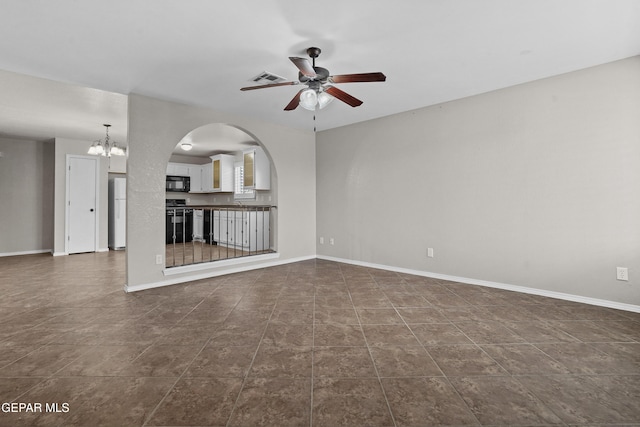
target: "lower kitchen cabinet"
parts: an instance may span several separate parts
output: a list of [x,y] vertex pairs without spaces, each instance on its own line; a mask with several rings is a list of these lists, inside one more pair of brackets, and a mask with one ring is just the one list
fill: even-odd
[[[234,210],[222,211],[214,211],[213,218],[213,223],[209,225],[213,230],[213,240],[220,245],[244,250],[253,252],[267,250],[270,248],[269,221],[269,211]],[[210,230],[204,230],[204,233],[210,233]]]
[[250,251],[260,251],[269,249],[269,211],[238,211],[236,214],[236,237],[235,241],[242,246],[242,249]]
[[214,221],[213,225],[214,231],[214,241],[221,245],[228,246],[234,246],[235,242],[235,218],[234,211],[216,211],[214,214]]

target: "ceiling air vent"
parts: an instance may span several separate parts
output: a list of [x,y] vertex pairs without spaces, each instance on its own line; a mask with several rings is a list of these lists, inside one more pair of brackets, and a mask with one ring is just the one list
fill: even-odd
[[251,79],[249,80],[255,83],[263,83],[267,84],[272,83],[278,83],[286,81],[286,79],[282,77],[265,71],[259,74]]

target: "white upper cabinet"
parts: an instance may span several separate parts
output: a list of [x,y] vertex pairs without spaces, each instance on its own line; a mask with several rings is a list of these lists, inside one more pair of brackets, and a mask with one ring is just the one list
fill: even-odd
[[201,184],[202,192],[209,193],[214,192],[213,183],[213,162],[206,164],[201,166]]
[[234,192],[234,155],[220,154],[219,155],[211,156],[212,162],[212,174],[211,181],[212,187],[211,192]]
[[202,167],[198,165],[190,165],[189,169],[190,185],[190,193],[199,193],[204,191],[203,186],[202,171]]
[[190,164],[176,163],[169,162],[167,165],[166,175],[177,176],[190,176],[189,170]]
[[249,150],[243,151],[244,183],[244,188],[251,188],[255,190],[270,190],[270,179],[271,175],[270,170],[270,161],[266,154],[261,147],[256,147]]

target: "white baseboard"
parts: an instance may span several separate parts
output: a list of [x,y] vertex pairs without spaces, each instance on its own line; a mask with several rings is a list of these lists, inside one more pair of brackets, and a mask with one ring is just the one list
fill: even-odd
[[270,253],[268,254],[256,255],[249,257],[245,257],[231,258],[227,260],[220,260],[212,262],[193,264],[182,266],[167,268],[162,272],[166,276],[170,276],[197,271],[210,270],[233,266],[270,260],[280,258],[280,253]]
[[124,288],[125,292],[134,292],[177,284],[229,274],[315,259],[319,259],[372,268],[462,283],[483,286],[541,296],[633,312],[640,313],[640,306],[636,305],[558,292],[509,284],[429,272],[366,262],[326,256],[314,255],[278,260],[278,254],[269,254],[261,256],[264,261],[257,264],[243,265],[249,262],[260,261],[255,258],[251,260],[239,258],[238,261],[233,260],[218,262],[214,265],[207,263],[173,268],[164,270],[165,277],[188,272],[203,271],[196,275],[183,276],[151,283],[129,286],[125,284]]
[[14,252],[0,253],[0,257],[18,256],[21,255],[41,254],[42,253],[50,253],[53,251],[50,249],[42,249],[40,250],[36,250],[24,251]]
[[414,275],[469,284],[489,287],[530,294],[564,300],[582,303],[616,309],[633,312],[640,313],[640,306],[636,305],[570,294],[508,284],[461,277],[391,266],[359,261],[319,255],[317,258],[325,260],[349,264]]
[[[176,267],[164,270],[165,276],[169,276],[190,271],[202,270],[201,274],[178,277],[162,281],[130,286],[125,283],[124,291],[128,293],[167,286],[182,283],[225,275],[235,273],[270,267],[314,259],[315,255],[277,260],[280,254],[276,254],[256,255],[256,256],[241,258],[237,258],[237,262],[229,263],[233,260],[225,261],[217,261],[214,263],[208,263],[196,265],[181,267]],[[250,262],[255,262],[257,257],[267,261],[258,263],[260,264],[241,265]],[[183,269],[175,272],[176,269]],[[223,262],[227,265],[219,264]]]

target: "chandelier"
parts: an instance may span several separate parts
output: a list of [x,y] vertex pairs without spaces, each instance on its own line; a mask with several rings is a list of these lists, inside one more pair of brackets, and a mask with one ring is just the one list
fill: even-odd
[[126,153],[125,149],[119,146],[116,142],[111,140],[108,133],[110,124],[103,124],[106,129],[106,135],[104,140],[98,140],[94,142],[88,150],[88,154],[95,155],[99,155],[109,157],[112,155],[120,156],[124,156]]

